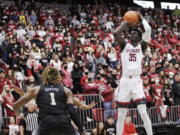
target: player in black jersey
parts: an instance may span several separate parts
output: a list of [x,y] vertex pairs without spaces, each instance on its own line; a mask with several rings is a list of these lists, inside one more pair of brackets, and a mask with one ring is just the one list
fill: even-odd
[[36,97],[36,102],[38,106],[39,110],[39,115],[38,119],[39,123],[39,135],[74,135],[74,130],[71,124],[71,119],[72,119],[74,123],[75,123],[79,130],[82,135],[86,135],[86,133],[84,129],[77,113],[74,107],[73,99],[73,95],[71,91],[60,84],[61,80],[61,76],[59,72],[59,71],[54,68],[50,67],[48,67],[43,71],[42,75],[43,83],[44,84],[39,87],[32,88],[32,89],[17,101],[14,105],[14,110],[16,115],[18,116],[20,115],[20,111],[19,107],[22,106],[28,102],[32,99]]

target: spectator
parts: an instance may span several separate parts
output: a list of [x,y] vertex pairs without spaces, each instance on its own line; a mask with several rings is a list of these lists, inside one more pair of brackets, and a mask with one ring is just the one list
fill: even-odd
[[5,75],[4,73],[0,73],[0,95],[2,95],[4,85],[6,84]]
[[35,59],[38,63],[41,58],[41,53],[39,47],[34,43],[33,42],[30,54],[33,56],[34,56]]
[[22,88],[23,82],[25,79],[25,77],[23,73],[22,74],[20,67],[19,69],[17,65],[14,65],[14,79],[17,80],[18,84],[19,84],[20,88]]
[[18,135],[19,131],[19,127],[17,123],[16,125],[14,118],[12,117],[10,117],[10,124],[8,125],[9,131],[9,135]]
[[153,105],[153,94],[152,96],[153,93],[151,87],[151,85],[149,85],[149,79],[146,75],[143,79],[144,87],[144,92],[146,97],[147,107],[152,107]]
[[164,85],[164,101],[165,99],[164,104],[170,106],[174,105],[173,93],[169,85]]
[[152,85],[153,96],[155,101],[155,107],[158,107],[162,104],[164,96],[163,98],[163,86],[158,82],[160,81],[158,77],[156,77],[155,80],[155,84]]
[[100,75],[95,76],[97,77],[96,83],[98,91],[101,97],[103,102],[103,106],[105,110],[111,110],[112,108],[113,91],[112,87],[108,84],[103,79]]
[[51,27],[49,26],[55,27],[54,21],[53,20],[51,16],[47,16],[49,17],[45,20],[45,28],[49,29]]
[[109,62],[110,66],[114,69],[116,68],[117,60],[116,51],[115,53],[115,48],[111,47],[110,50],[110,52],[108,54]]
[[99,57],[96,62],[98,66],[98,64],[100,64],[104,66],[107,66],[107,62],[104,56],[103,52],[102,51]]
[[105,131],[104,124],[101,122],[99,122],[96,127],[94,130],[93,128],[92,135],[105,135],[106,132]]
[[86,56],[87,62],[88,63],[88,67],[89,71],[95,73],[96,69],[95,60],[95,56],[94,56],[92,48],[89,48],[89,51]]
[[41,26],[41,28],[38,28],[37,33],[38,36],[43,37],[47,34],[44,28],[44,26]]
[[8,53],[8,46],[9,42],[9,38],[6,34],[5,38],[1,43],[0,50],[1,48],[2,55],[1,53],[2,59],[2,61],[6,63],[7,63],[9,59],[7,58],[9,58]]
[[84,85],[84,93],[82,94],[97,94],[98,93],[98,89],[96,88],[98,88],[95,81],[94,81],[92,77],[88,77],[88,78]]
[[3,102],[4,113],[7,114],[5,116],[7,117],[6,123],[4,123],[8,125],[9,123],[9,119],[7,118],[11,117],[14,118],[15,114],[14,116],[13,107],[13,105],[15,101],[13,95],[11,93],[12,91],[9,85],[7,84],[5,85],[4,85],[2,94]]
[[68,70],[68,66],[65,62],[62,67],[63,77],[62,83],[67,87],[72,89],[73,87],[72,79],[71,74]]
[[[70,72],[71,74],[72,70],[73,70],[73,66],[74,66],[74,58],[72,56],[69,56],[69,53],[67,57],[67,59],[66,58],[67,66],[69,67],[67,68],[68,72]],[[69,52],[70,53],[70,52]]]
[[112,30],[114,26],[114,23],[112,21],[112,17],[109,17],[108,23],[107,21],[105,25],[105,26],[107,30]]
[[21,41],[21,43],[24,39],[25,41],[25,36],[27,32],[26,31],[22,26],[19,26],[17,30],[16,31],[18,41]]
[[[29,39],[33,39],[36,34],[36,32],[35,32],[34,27],[32,26],[29,27],[29,29],[27,30],[27,33],[29,37]],[[30,44],[32,43],[29,41],[29,43],[28,44],[26,43],[26,45],[30,48]],[[26,42],[27,42],[27,41]]]
[[124,127],[123,135],[138,135],[134,124],[133,123],[131,119],[131,116],[127,115],[125,120]]
[[172,90],[174,94],[174,97],[175,105],[180,105],[180,78],[178,74],[177,73],[174,77],[174,82],[172,86]]
[[168,117],[167,113],[169,112],[167,104],[166,106],[162,100],[162,103],[160,105],[158,109],[159,109],[160,115],[163,122],[167,120],[167,115]]
[[27,19],[25,15],[23,10],[22,10],[19,16],[19,24],[25,24],[26,26],[27,22],[26,21]]
[[77,26],[81,24],[80,23],[78,19],[77,21],[77,16],[74,16],[71,22],[73,25],[73,26]]
[[87,81],[89,72],[87,71],[89,70],[85,70],[82,77],[81,78],[80,83],[82,88],[84,89],[84,86]]
[[60,71],[61,70],[62,62],[60,60],[58,55],[54,54],[52,57],[52,59],[50,61],[50,66],[54,67],[55,68]]
[[106,135],[115,135],[116,131],[116,129],[115,122],[112,116],[109,116],[106,121],[105,124],[105,129]]
[[37,17],[35,12],[33,11],[32,10],[31,15],[29,19],[33,27],[34,26],[35,26],[37,21]]
[[107,82],[109,82],[112,88],[117,88],[119,77],[120,79],[120,72],[119,74],[117,70],[119,69],[113,69],[111,72],[110,70],[111,74],[110,73],[108,79],[107,77]]
[[73,82],[73,93],[75,93],[73,94],[82,93],[82,89],[80,84],[80,80],[82,76],[82,73],[80,68],[78,64],[75,63],[73,67],[73,69],[71,73],[72,78]]

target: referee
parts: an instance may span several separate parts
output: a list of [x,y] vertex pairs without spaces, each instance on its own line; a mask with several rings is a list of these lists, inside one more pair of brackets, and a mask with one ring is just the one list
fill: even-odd
[[20,114],[20,107],[22,106],[31,100],[31,99],[36,98],[36,102],[38,106],[39,110],[38,122],[39,134],[40,135],[75,135],[74,129],[73,128],[71,124],[71,118],[78,128],[81,135],[86,135],[86,133],[79,118],[79,116],[74,107],[73,96],[72,92],[71,91],[60,84],[61,80],[61,76],[58,70],[54,68],[50,67],[46,67],[43,72],[42,75],[43,84],[39,87],[35,87],[33,88],[16,102],[14,105],[14,111],[17,116],[21,115]]
[[20,129],[20,135],[33,135],[34,132],[35,134],[37,127],[38,129],[38,114],[35,110],[35,105],[31,104],[30,103],[27,107],[27,111],[24,115],[24,118],[20,120],[20,125],[19,123]]

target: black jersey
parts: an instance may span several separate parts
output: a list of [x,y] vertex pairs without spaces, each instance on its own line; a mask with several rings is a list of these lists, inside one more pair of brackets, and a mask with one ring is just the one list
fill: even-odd
[[66,107],[66,103],[67,99],[66,95],[64,91],[64,87],[60,85],[52,85],[48,86],[41,86],[36,100],[39,110],[40,115],[43,114],[54,114],[52,115],[60,114],[64,115],[67,114],[66,109],[67,111]]
[[64,132],[67,134],[70,133],[71,135],[74,133],[71,124],[71,120],[69,117],[67,110],[66,101],[67,103],[67,97],[64,90],[64,87],[60,85],[50,85],[48,86],[42,85],[37,96],[36,101],[37,104],[39,109],[39,118],[38,116],[40,132],[44,132],[40,134],[42,134],[44,135],[45,133],[50,134],[49,131],[54,133],[55,131]]

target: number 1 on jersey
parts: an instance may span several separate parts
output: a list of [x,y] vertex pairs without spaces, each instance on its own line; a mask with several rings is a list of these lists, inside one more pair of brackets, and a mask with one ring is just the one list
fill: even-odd
[[54,94],[55,93],[50,93],[51,101],[51,105],[56,105]]

